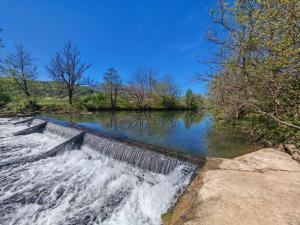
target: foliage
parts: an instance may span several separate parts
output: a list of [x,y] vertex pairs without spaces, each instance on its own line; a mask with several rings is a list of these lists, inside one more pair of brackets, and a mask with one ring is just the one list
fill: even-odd
[[88,109],[91,110],[103,109],[108,108],[110,107],[108,99],[109,99],[108,95],[100,92],[101,93],[96,93],[91,95],[81,96],[76,98],[75,101],[76,106],[83,106]]
[[16,100],[8,104],[8,110],[12,112],[32,112],[36,111],[40,109],[40,107],[37,103],[35,99],[31,98],[27,98],[27,99],[20,100]]
[[168,96],[163,96],[162,99],[162,105],[165,107],[163,108],[170,109],[176,109],[177,107],[177,102],[175,97],[170,95]]
[[11,97],[5,88],[6,87],[2,84],[4,83],[0,81],[0,107],[2,107],[6,105],[7,103],[11,102],[12,98]]
[[174,109],[178,108],[179,105],[178,96],[180,92],[180,90],[179,86],[171,75],[166,75],[168,76],[164,76],[161,81],[157,82],[155,86],[155,92],[159,95],[161,99],[161,103],[164,108],[169,109]]
[[208,39],[219,47],[219,52],[212,61],[218,70],[212,74],[209,97],[212,106],[219,117],[226,121],[233,122],[241,126],[259,139],[271,143],[294,141],[300,130],[300,29],[300,2],[296,0],[267,0],[263,1],[253,0],[236,0],[233,5],[219,0],[216,9],[212,13],[212,19],[215,25],[215,29],[208,32]]
[[188,89],[186,93],[185,98],[187,108],[192,109],[194,110],[198,108],[198,103],[195,96],[193,94],[191,89]]
[[9,94],[8,94],[4,91],[0,89],[0,107],[4,106],[5,105],[11,101],[11,98]]

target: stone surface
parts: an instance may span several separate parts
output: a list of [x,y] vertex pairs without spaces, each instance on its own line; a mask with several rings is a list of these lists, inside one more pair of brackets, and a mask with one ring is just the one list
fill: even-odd
[[300,163],[300,150],[296,148],[296,146],[294,145],[288,144],[283,146],[284,151],[291,155],[293,159]]
[[298,171],[300,167],[300,164],[294,160],[292,158],[290,155],[283,152],[277,151],[271,148],[267,148],[238,157],[234,159],[223,159],[219,169],[227,169],[251,171],[272,170]]
[[233,159],[209,159],[203,168],[197,172],[193,180],[170,213],[166,214],[163,220],[165,225],[177,225],[181,224],[190,225],[277,225],[300,225],[300,164],[293,160],[291,156],[286,153],[269,149],[264,149]]

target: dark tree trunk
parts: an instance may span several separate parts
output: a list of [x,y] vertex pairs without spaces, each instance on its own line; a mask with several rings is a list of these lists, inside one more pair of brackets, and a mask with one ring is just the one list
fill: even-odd
[[69,90],[69,95],[68,96],[69,100],[69,104],[72,105],[73,93],[73,91],[71,90]]
[[30,94],[27,82],[26,80],[23,80],[24,87],[24,91],[26,95],[26,97],[30,97]]
[[111,107],[113,110],[114,106],[113,99],[113,94],[112,85],[110,88],[110,99]]
[[25,90],[26,97],[30,97],[30,92],[27,90]]
[[117,103],[117,90],[115,87],[114,94],[114,98],[113,107],[115,110]]

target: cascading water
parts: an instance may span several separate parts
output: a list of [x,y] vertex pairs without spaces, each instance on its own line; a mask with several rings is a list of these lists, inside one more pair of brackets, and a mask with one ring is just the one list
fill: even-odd
[[48,135],[50,132],[50,134],[54,134],[59,135],[66,138],[69,138],[79,134],[81,132],[79,131],[71,128],[65,127],[51,123],[47,123],[44,133]]
[[[24,162],[5,166],[0,169],[0,224],[6,224],[17,225],[22,224],[55,225],[72,224],[139,225],[146,224],[152,225],[161,224],[160,214],[166,212],[186,186],[191,178],[194,165],[169,157],[157,153],[144,151],[138,147],[134,147],[93,135],[87,134],[84,138],[82,146],[78,149],[63,152],[55,156],[42,159],[32,162]],[[23,136],[10,136],[0,139],[0,159],[13,157],[16,152],[22,152],[23,156],[37,154],[44,149],[56,146],[58,142],[62,142],[67,139],[78,135],[81,131],[48,123],[43,133],[34,133]],[[13,133],[20,128],[13,125],[7,120],[0,119],[0,134],[4,131],[6,126]]]
[[194,165],[177,159],[175,158],[169,157],[159,153],[150,151],[146,151],[138,147],[126,144],[90,134],[85,135],[83,143],[100,152],[110,157],[123,162],[126,162],[140,168],[145,169],[152,171],[156,173],[161,173],[166,174],[168,173],[180,165],[184,165],[187,170],[194,170]]
[[23,119],[15,120],[11,120],[8,118],[0,118],[0,139],[11,136],[13,136],[13,133],[18,131],[26,129],[26,128],[30,127],[30,125],[25,123],[26,124],[20,124],[13,126],[12,124],[17,121],[21,121]]
[[46,136],[40,133],[34,133],[24,136],[14,136],[3,138],[0,142],[0,163],[12,162],[16,162],[25,157],[30,157],[46,152],[52,148],[58,143],[62,143],[65,139],[62,137],[56,135],[50,134]]

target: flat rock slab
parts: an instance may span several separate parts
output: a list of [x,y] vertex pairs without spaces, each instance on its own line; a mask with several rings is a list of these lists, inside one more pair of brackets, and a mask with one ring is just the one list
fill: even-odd
[[219,168],[224,170],[228,170],[232,169],[233,170],[254,171],[258,171],[262,172],[262,170],[272,170],[279,171],[277,170],[290,171],[300,171],[300,165],[297,161],[293,160],[289,154],[269,148],[267,148],[238,157],[234,159],[222,159],[222,163],[220,164]]
[[199,170],[184,194],[180,198],[171,213],[164,214],[162,217],[165,225],[177,225],[181,224],[190,225],[293,225],[300,225],[300,164],[294,160],[289,154],[271,149],[264,149],[233,159],[209,159],[203,169]]

